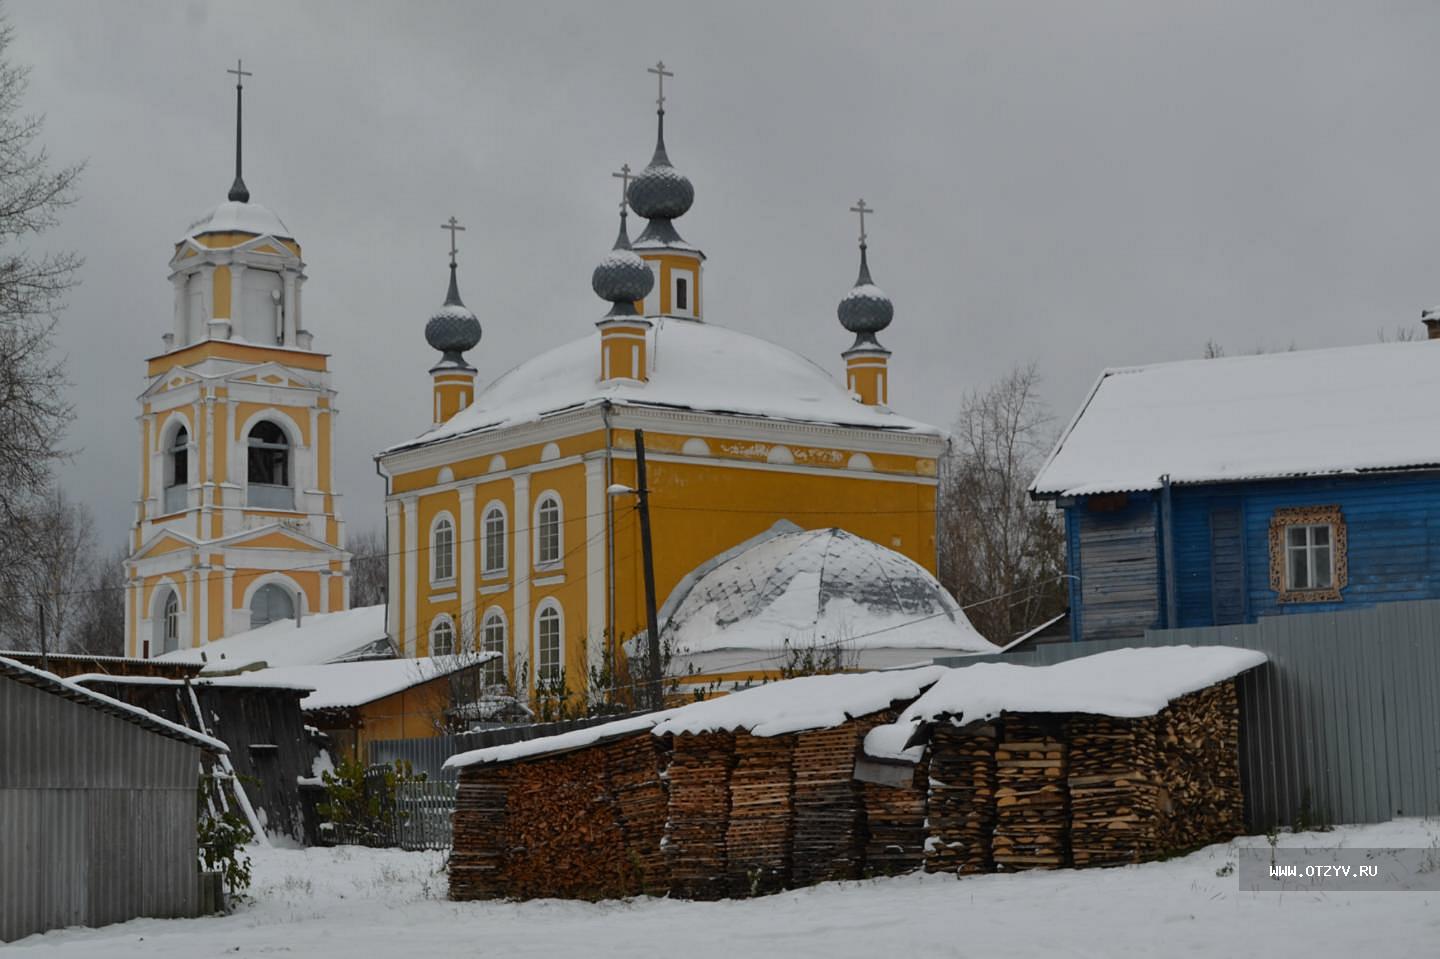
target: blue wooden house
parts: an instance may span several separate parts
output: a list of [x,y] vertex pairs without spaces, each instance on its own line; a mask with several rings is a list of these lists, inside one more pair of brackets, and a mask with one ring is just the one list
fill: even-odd
[[1400,600],[1440,598],[1440,420],[1433,409],[1440,391],[1440,342],[1413,342],[1191,361],[1109,370],[1102,374],[1030,488],[1032,497],[1053,500],[1065,513],[1071,586],[1070,633],[1074,640],[1137,637],[1146,629],[1249,623],[1263,616],[1353,608]]

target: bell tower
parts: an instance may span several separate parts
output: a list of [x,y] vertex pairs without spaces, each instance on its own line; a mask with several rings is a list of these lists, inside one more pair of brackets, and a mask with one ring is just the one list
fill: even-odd
[[298,241],[276,214],[251,200],[241,172],[241,101],[246,70],[236,64],[237,117],[235,175],[226,200],[195,222],[175,245],[170,263],[175,309],[160,352],[147,360],[147,389],[139,396],[139,491],[126,568],[126,643],[129,656],[147,656],[198,646],[269,622],[348,608],[349,560],[334,482],[335,399],[326,354],[315,351],[300,308],[306,268]]

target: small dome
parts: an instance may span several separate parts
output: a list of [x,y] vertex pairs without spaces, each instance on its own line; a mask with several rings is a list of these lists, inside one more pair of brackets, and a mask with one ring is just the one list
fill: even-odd
[[266,235],[278,238],[293,239],[293,235],[277,215],[261,204],[226,200],[190,225],[185,235],[186,240],[213,233],[243,233],[258,236]]
[[874,336],[888,327],[892,320],[894,309],[892,299],[871,281],[865,247],[861,245],[861,268],[855,286],[842,299],[837,308],[837,316],[845,329],[857,335],[856,346],[863,342],[878,344]]
[[663,138],[663,114],[661,112],[655,150],[649,165],[629,184],[628,197],[630,206],[636,213],[645,218],[667,220],[680,217],[690,209],[694,199],[694,189],[689,179],[674,168],[668,157]]
[[464,306],[459,295],[455,264],[451,263],[450,284],[445,304],[435,312],[426,324],[425,334],[428,345],[444,354],[443,361],[465,366],[462,353],[476,346],[482,337],[482,326],[475,314]]
[[599,297],[614,304],[610,315],[634,314],[633,304],[649,294],[654,285],[654,275],[648,265],[631,250],[626,227],[626,216],[622,210],[619,235],[613,248],[597,265],[592,274],[592,288]]

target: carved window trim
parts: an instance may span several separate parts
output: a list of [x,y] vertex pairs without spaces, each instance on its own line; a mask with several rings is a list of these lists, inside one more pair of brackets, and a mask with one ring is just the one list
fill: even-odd
[[[1336,505],[1279,508],[1272,515],[1269,528],[1270,587],[1277,595],[1277,602],[1284,603],[1337,602],[1343,599],[1341,594],[1348,584],[1348,554],[1347,529],[1340,506]],[[1333,575],[1331,587],[1315,589],[1292,590],[1286,588],[1286,531],[1290,526],[1329,525],[1331,529]]]

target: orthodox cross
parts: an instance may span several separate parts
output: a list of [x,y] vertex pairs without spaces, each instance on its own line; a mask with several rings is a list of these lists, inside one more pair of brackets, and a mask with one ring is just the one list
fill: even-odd
[[875,212],[872,208],[867,206],[862,197],[856,205],[849,208],[851,212],[855,212],[859,214],[860,226],[860,245],[865,245],[867,237],[865,230],[865,214]]
[[237,89],[242,88],[243,77],[248,76],[253,76],[253,73],[243,70],[243,62],[237,59],[237,68],[233,70],[227,70],[226,72],[237,76]]
[[627,164],[622,165],[621,171],[612,173],[612,177],[622,179],[622,196],[620,205],[620,209],[623,215],[627,208],[628,188],[628,183],[631,176],[631,169]]
[[663,112],[664,106],[663,84],[665,77],[673,77],[674,74],[666,69],[663,60],[657,62],[656,66],[651,68],[647,68],[647,72],[657,75],[659,96],[656,102],[661,112]]
[[243,62],[237,59],[237,68],[225,71],[237,76],[236,152],[236,171],[235,180],[228,194],[228,200],[248,203],[249,197],[249,192],[243,181],[242,172],[242,103],[243,77],[254,75],[243,69]]
[[456,233],[465,231],[466,227],[462,226],[454,216],[451,216],[446,224],[442,224],[442,228],[451,232],[450,266],[456,266],[456,257],[458,250],[456,243],[457,238]]

